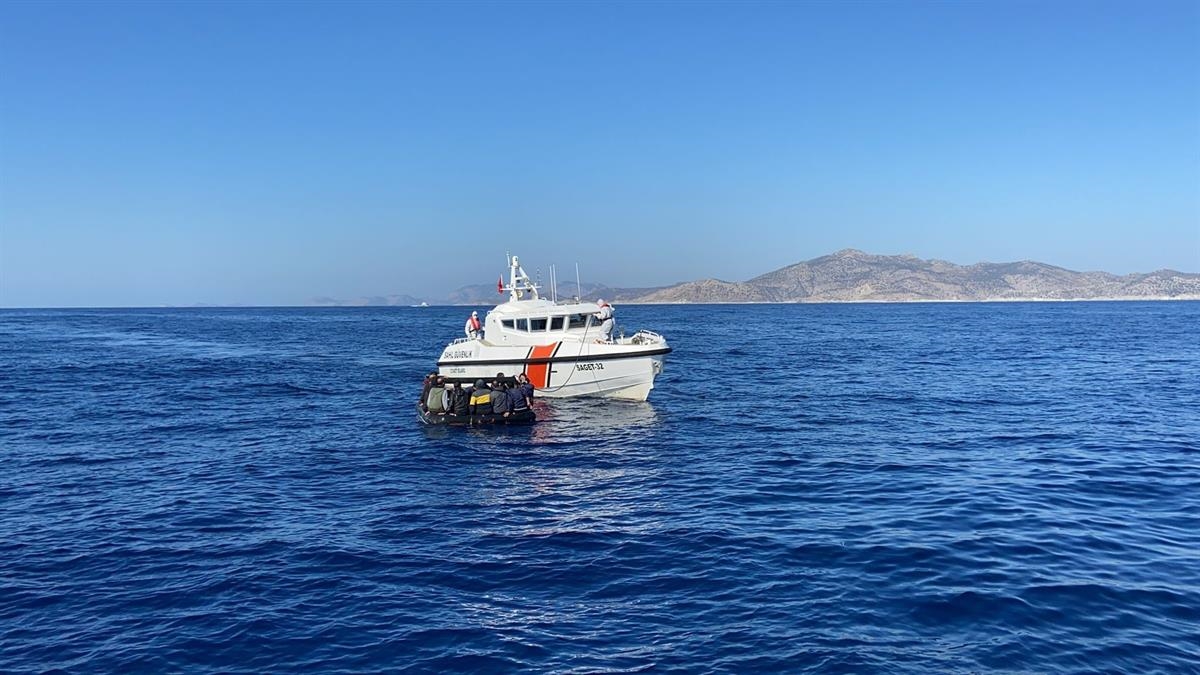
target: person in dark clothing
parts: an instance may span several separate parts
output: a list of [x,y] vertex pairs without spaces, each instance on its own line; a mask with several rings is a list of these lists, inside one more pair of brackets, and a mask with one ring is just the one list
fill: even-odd
[[475,415],[480,415],[491,414],[491,390],[482,379],[476,381],[475,386],[471,393],[470,402],[470,414]]
[[532,402],[534,395],[534,388],[525,373],[521,373],[518,377],[518,384],[517,388],[521,391],[522,395],[525,399],[528,407],[532,407]]
[[419,401],[422,410],[428,410],[427,403],[429,392],[436,381],[437,375],[437,371],[432,371],[424,378],[422,392]]
[[528,410],[529,406],[524,391],[519,384],[505,391],[509,401],[509,405],[511,412],[516,413],[522,412]]
[[504,383],[497,382],[493,384],[493,389],[491,395],[492,413],[506,417],[510,414],[510,409],[509,399],[505,390]]
[[454,383],[453,398],[451,406],[452,414],[458,416],[466,416],[470,414],[470,398],[466,390],[463,389],[460,382]]

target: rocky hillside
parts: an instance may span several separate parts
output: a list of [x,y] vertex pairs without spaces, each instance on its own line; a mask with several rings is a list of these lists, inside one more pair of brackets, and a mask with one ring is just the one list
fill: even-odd
[[745,282],[729,282],[711,279],[687,282],[625,300],[629,302],[642,303],[739,303],[774,302],[775,300],[768,290]]
[[1041,299],[1140,299],[1159,298],[1200,299],[1200,275],[1169,270],[1121,276],[1100,272],[1077,272],[1037,262],[985,263],[963,266],[939,260],[925,260],[911,256],[880,256],[849,249],[770,272],[745,282],[728,282],[712,279],[680,284],[629,299],[625,302],[662,303],[823,302],[958,301]]
[[[616,288],[594,283],[581,284],[584,299],[604,298],[617,303],[674,304],[692,303],[849,302],[1130,299],[1200,299],[1200,274],[1168,270],[1120,276],[1102,272],[1077,272],[1039,262],[981,263],[965,266],[939,260],[926,260],[907,255],[881,256],[848,249],[776,270],[741,283],[708,279],[658,288]],[[498,294],[494,282],[461,287],[444,297],[427,300],[434,305],[493,305],[507,300],[507,294]],[[308,304],[327,305],[411,305],[422,301],[406,294],[341,301],[330,298],[315,298]],[[575,283],[559,285],[558,298],[567,299],[578,293]]]

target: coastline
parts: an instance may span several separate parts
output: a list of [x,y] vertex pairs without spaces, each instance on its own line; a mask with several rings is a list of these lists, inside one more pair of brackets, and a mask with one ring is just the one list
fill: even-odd
[[[980,299],[915,299],[895,300],[873,299],[851,300],[810,300],[788,302],[766,301],[697,301],[651,302],[613,300],[614,306],[677,306],[700,305],[830,305],[853,304],[889,305],[910,304],[1002,304],[1026,302],[1031,303],[1134,302],[1200,302],[1200,295],[1184,296],[1111,297],[1099,298],[1002,298]],[[290,304],[271,305],[267,304],[239,305],[201,304],[185,305],[149,305],[45,306],[1,306],[0,311],[75,310],[90,310],[171,309],[175,310],[268,309],[420,309],[468,307],[480,307],[488,302],[474,303],[432,304],[420,308],[407,305],[373,305],[351,304],[338,305],[322,304],[318,305]]]

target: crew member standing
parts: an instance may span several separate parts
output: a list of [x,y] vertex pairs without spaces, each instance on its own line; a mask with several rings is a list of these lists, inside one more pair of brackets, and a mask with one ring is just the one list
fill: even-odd
[[600,330],[603,336],[604,341],[610,343],[612,342],[614,327],[614,309],[603,299],[599,299],[598,304],[600,309],[594,316],[600,322]]
[[464,329],[467,337],[474,339],[480,338],[482,334],[482,327],[478,317],[477,311],[473,311],[467,320]]

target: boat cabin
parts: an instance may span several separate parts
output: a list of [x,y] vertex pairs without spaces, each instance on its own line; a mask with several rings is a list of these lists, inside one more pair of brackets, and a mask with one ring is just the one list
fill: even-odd
[[598,304],[589,302],[560,303],[540,297],[537,286],[526,274],[515,255],[510,260],[510,280],[506,289],[510,294],[510,301],[497,306],[487,314],[484,324],[485,341],[494,344],[539,345],[555,342],[594,340],[600,336],[593,315],[601,310]]
[[598,325],[594,325],[594,314],[599,311],[599,306],[593,303],[558,304],[544,299],[531,299],[510,302],[498,306],[488,313],[485,320],[485,339],[492,344],[526,344],[535,345],[561,341],[582,341],[599,337]]

